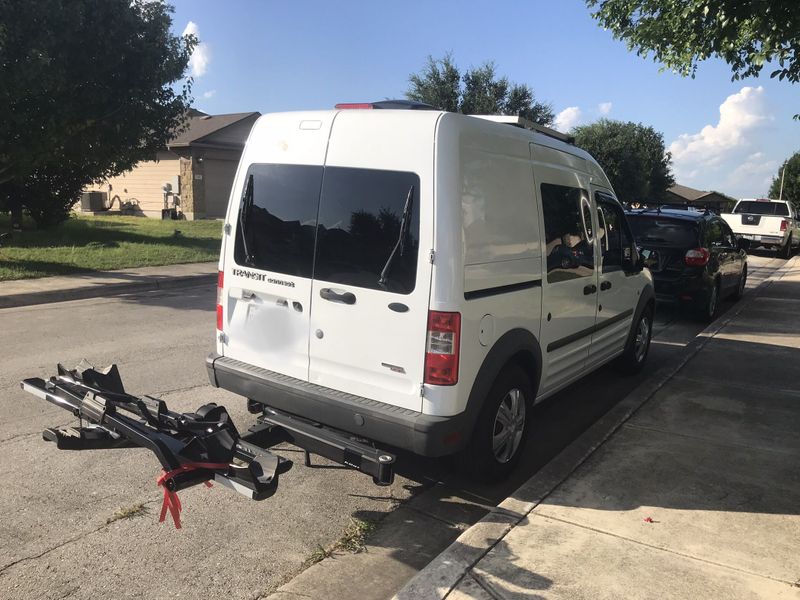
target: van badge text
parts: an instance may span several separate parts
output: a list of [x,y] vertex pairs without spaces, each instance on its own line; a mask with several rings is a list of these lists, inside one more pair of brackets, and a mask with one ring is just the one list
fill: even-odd
[[265,281],[268,283],[286,286],[291,288],[295,287],[295,283],[291,281],[281,280],[269,277],[264,274],[236,268],[231,270],[234,276],[241,277],[258,281]]

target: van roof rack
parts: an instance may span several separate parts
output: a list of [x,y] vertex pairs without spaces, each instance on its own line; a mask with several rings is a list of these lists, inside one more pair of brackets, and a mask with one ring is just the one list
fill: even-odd
[[557,131],[553,129],[536,123],[520,116],[510,115],[468,115],[475,117],[499,123],[502,123],[534,131],[569,144],[575,145],[575,140],[574,136]]
[[402,99],[391,99],[375,102],[353,103],[337,103],[334,108],[342,110],[343,109],[391,109],[414,110],[438,110],[433,106],[424,102]]

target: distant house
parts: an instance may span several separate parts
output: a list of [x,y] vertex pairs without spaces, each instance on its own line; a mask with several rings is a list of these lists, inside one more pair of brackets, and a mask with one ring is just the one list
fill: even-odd
[[691,206],[714,208],[722,212],[731,211],[737,199],[716,191],[704,191],[677,184],[666,190],[664,203],[687,204]]
[[102,203],[111,210],[120,210],[160,218],[164,207],[174,207],[188,219],[224,217],[235,173],[247,137],[260,112],[210,115],[194,110],[190,114],[187,129],[168,143],[166,148],[158,152],[154,160],[141,162],[132,170],[91,187],[87,191],[103,192]]

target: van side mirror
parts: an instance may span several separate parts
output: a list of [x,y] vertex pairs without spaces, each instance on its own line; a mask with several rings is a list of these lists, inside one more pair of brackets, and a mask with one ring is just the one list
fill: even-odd
[[644,258],[636,245],[632,244],[631,246],[623,248],[622,265],[623,270],[627,272],[637,272],[642,271],[644,264]]
[[748,239],[742,237],[738,237],[740,238],[737,238],[737,248],[740,250],[748,251],[750,249],[751,245],[751,241]]

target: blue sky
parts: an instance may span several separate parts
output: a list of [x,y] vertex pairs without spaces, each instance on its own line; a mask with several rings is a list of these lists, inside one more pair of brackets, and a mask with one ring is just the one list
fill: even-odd
[[175,0],[174,30],[181,34],[189,26],[202,42],[193,59],[195,106],[212,113],[332,108],[335,103],[404,97],[409,75],[423,68],[427,56],[441,57],[450,50],[461,69],[494,59],[502,76],[532,86],[538,99],[552,103],[562,129],[596,120],[600,116],[649,124],[663,133],[667,147],[673,152],[676,181],[699,189],[714,189],[739,197],[762,196],[783,160],[800,148],[800,122],[791,119],[800,109],[800,86],[774,81],[767,76],[732,83],[728,66],[720,61],[704,61],[695,80],[660,71],[658,64],[635,55],[596,24],[582,0],[530,0],[526,2],[356,2],[279,2],[251,0]]

